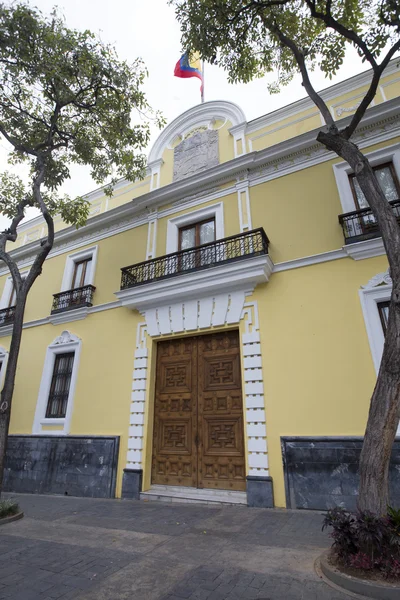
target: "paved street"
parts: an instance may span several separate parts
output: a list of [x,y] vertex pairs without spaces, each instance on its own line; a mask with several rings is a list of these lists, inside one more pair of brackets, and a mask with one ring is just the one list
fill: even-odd
[[0,600],[54,600],[58,599],[97,600],[263,600],[349,600],[347,596],[329,587],[315,575],[313,567],[314,560],[329,543],[327,535],[321,532],[321,515],[317,513],[187,504],[86,499],[27,495],[17,497],[25,513],[25,519],[0,527]]

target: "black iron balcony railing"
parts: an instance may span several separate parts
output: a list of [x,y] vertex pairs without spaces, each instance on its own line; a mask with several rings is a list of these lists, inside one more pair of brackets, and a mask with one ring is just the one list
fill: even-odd
[[92,300],[93,294],[96,288],[91,285],[85,286],[66,291],[53,295],[53,302],[51,314],[62,312],[73,309],[92,306]]
[[225,238],[193,248],[176,252],[160,257],[122,268],[121,285],[121,290],[135,286],[175,276],[218,266],[224,264],[260,255],[267,255],[269,240],[263,229],[259,228],[254,230]]
[[[339,215],[338,218],[343,230],[345,240],[345,244],[349,244],[381,236],[376,219],[370,208],[365,208],[363,209]],[[395,200],[389,202],[400,225],[400,200]]]
[[13,324],[14,320],[16,307],[12,306],[7,308],[0,310],[0,327],[8,325]]

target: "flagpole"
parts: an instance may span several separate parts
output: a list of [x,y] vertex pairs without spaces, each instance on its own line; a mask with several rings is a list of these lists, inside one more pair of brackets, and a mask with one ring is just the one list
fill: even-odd
[[204,87],[205,83],[204,76],[204,67],[205,63],[203,59],[202,62],[202,80],[201,97],[201,103],[204,103],[205,99],[204,98]]

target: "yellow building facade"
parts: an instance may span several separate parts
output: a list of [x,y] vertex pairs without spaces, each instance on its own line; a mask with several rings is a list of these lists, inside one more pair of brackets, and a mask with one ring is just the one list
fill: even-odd
[[[349,166],[315,141],[323,120],[310,100],[304,99],[248,123],[240,107],[225,101],[206,102],[185,112],[163,130],[150,152],[146,179],[132,184],[121,180],[108,200],[101,189],[90,194],[90,217],[85,227],[77,230],[58,221],[55,246],[28,298],[13,404],[5,478],[6,490],[107,497],[182,499],[299,508],[322,508],[339,504],[353,507],[357,492],[357,462],[383,345],[391,283],[381,236]],[[400,215],[400,74],[394,62],[387,68],[376,96],[354,137],[370,159],[395,212]],[[335,118],[343,126],[362,98],[371,75],[366,72],[321,92]],[[1,268],[0,357],[4,374],[12,332],[13,288],[9,272]],[[23,272],[28,270],[45,227],[39,216],[20,227],[18,240],[12,249]],[[400,481],[393,478],[393,493],[400,496]]]

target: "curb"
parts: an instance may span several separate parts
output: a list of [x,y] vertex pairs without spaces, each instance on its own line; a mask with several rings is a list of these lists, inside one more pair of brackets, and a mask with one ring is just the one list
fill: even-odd
[[14,521],[15,521],[19,520],[23,518],[24,514],[23,512],[20,512],[13,515],[6,517],[0,519],[0,526],[5,525]]
[[399,600],[400,596],[400,585],[390,584],[383,585],[372,581],[357,578],[343,573],[336,568],[330,565],[328,561],[328,556],[331,550],[327,550],[315,561],[315,569],[318,575],[328,584],[332,587],[343,592],[352,597],[361,599],[372,598],[376,600]]

